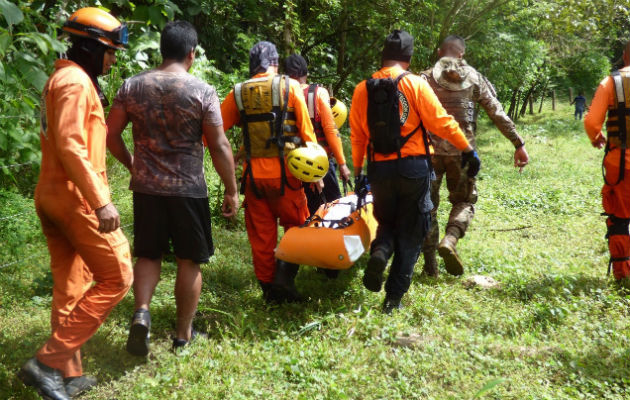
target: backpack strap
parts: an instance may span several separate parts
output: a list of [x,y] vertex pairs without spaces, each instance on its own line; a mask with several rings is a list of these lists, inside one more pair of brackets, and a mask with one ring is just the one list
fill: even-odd
[[309,116],[312,120],[314,120],[317,114],[317,110],[316,97],[318,86],[317,84],[311,84],[308,88],[307,98],[306,98]]
[[[615,186],[619,184],[624,179],[625,173],[625,156],[627,148],[627,131],[628,127],[626,121],[626,117],[630,115],[630,111],[627,107],[623,78],[618,70],[614,70],[611,76],[613,80],[615,93],[616,107],[613,112],[616,114],[618,120],[619,132],[618,134],[620,142],[620,167],[617,181],[613,184],[607,181],[605,172],[604,161],[602,161],[602,173],[604,181],[606,185]],[[605,148],[605,154],[608,154],[611,149],[610,146],[610,133]]]
[[[420,118],[420,123],[411,133],[404,137],[401,137],[401,144],[398,151],[398,159],[401,160],[401,149],[408,141],[418,130],[422,130],[422,136],[428,162],[430,175],[433,175],[433,168],[431,156],[430,152],[431,144],[431,140],[429,135],[425,128],[423,123]],[[395,82],[397,88],[400,80],[405,76],[410,74],[410,72],[406,71],[397,77]]]
[[241,181],[241,188],[240,193],[245,194],[247,183],[249,181],[256,197],[261,198],[262,197],[258,189],[255,184],[251,164],[251,141],[248,126],[249,119],[243,104],[242,95],[242,89],[243,83],[237,83],[234,88],[234,96],[236,104],[240,114],[242,131],[243,133],[243,143],[246,155],[246,165]]

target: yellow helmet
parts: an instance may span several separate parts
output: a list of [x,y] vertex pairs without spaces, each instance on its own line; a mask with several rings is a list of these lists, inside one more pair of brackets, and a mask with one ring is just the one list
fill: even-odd
[[344,103],[337,99],[331,96],[330,103],[332,112],[337,128],[341,128],[345,122],[347,118],[348,113],[347,108]]
[[296,178],[304,182],[316,182],[322,179],[329,169],[329,163],[327,154],[323,147],[316,143],[312,142],[307,142],[305,147],[299,147],[289,152],[287,156],[287,162],[289,170]]
[[93,7],[85,7],[74,12],[63,25],[63,31],[72,35],[91,38],[97,40],[106,46],[116,49],[123,49],[127,46],[128,40],[128,30],[126,24],[122,23],[110,14],[101,9]]

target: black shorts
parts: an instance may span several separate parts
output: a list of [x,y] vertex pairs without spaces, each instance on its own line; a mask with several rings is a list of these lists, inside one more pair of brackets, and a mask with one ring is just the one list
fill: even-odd
[[211,219],[208,198],[195,198],[151,195],[134,192],[133,197],[134,223],[134,256],[152,259],[157,259],[170,252],[170,244],[171,240],[175,256],[181,259],[188,259],[198,263],[206,263],[214,252],[211,232]]

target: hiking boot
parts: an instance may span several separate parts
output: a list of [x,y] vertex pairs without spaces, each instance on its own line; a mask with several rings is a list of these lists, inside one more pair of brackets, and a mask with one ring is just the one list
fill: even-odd
[[438,278],[439,275],[437,259],[436,258],[436,252],[434,251],[423,252],[424,258],[424,263],[423,274],[430,277],[434,278]]
[[265,302],[269,303],[271,302],[270,295],[271,297],[272,288],[272,284],[268,282],[266,282],[258,281],[262,291],[262,296],[265,301]]
[[40,363],[34,356],[23,365],[18,375],[25,385],[34,387],[41,396],[46,399],[57,400],[69,400],[70,398],[65,389],[62,372]]
[[143,309],[139,309],[135,311],[129,333],[126,349],[130,354],[138,356],[145,356],[149,353],[150,331],[151,322],[149,310]]
[[363,284],[369,291],[378,292],[381,290],[383,282],[383,274],[387,265],[388,259],[383,251],[379,249],[373,251],[369,260],[363,276]]
[[191,337],[190,340],[188,340],[177,338],[173,338],[172,349],[173,352],[176,352],[177,350],[187,346],[197,339],[199,337],[203,337],[207,338],[207,334],[199,332],[193,329],[192,329],[191,333]]
[[299,265],[286,262],[281,260],[277,260],[276,269],[271,289],[269,294],[270,302],[279,304],[284,303],[290,303],[303,302],[304,299],[295,286],[295,277],[297,276]]
[[458,238],[451,234],[447,233],[444,237],[440,243],[438,247],[438,251],[439,255],[443,258],[445,265],[446,270],[452,275],[458,276],[463,274],[463,264],[457,253],[456,249],[456,245]]
[[397,298],[386,296],[382,308],[382,312],[387,315],[391,315],[392,314],[394,310],[402,310],[401,299]]
[[78,396],[82,394],[91,389],[97,385],[97,380],[95,377],[83,375],[84,376],[66,378],[63,380],[64,382],[65,389],[69,397],[73,398]]

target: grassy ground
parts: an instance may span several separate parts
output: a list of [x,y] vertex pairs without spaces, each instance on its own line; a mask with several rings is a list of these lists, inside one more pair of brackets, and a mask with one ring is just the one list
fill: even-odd
[[[146,359],[132,357],[123,350],[133,303],[131,294],[125,298],[94,337],[84,347],[85,372],[97,376],[101,383],[86,399],[255,399],[471,399],[484,387],[489,389],[479,395],[499,399],[630,398],[629,296],[606,277],[607,251],[603,218],[599,216],[600,161],[602,154],[591,148],[578,122],[573,122],[570,108],[564,104],[555,114],[548,110],[518,122],[533,161],[520,176],[512,167],[510,143],[486,122],[481,122],[479,146],[483,160],[476,220],[459,248],[469,274],[494,276],[502,285],[499,290],[466,289],[461,280],[443,274],[437,281],[416,276],[400,313],[388,317],[379,313],[383,295],[364,290],[360,280],[365,258],[335,281],[328,281],[311,268],[301,268],[297,286],[312,299],[308,304],[269,308],[263,303],[252,270],[249,246],[242,223],[229,227],[215,225],[216,256],[203,268],[204,286],[196,327],[210,333],[177,357],[170,352],[170,336],[174,328],[174,263],[167,262],[153,302],[152,354]],[[23,212],[21,216],[0,221],[0,265],[20,258],[22,262],[0,269],[0,398],[33,399],[37,396],[14,376],[20,365],[35,352],[49,334],[49,307],[52,282],[47,270],[47,255],[30,200],[3,192],[0,218]],[[131,197],[125,189],[128,179],[121,166],[110,162],[110,177],[124,225],[131,222]],[[408,336],[416,343],[410,347],[397,345],[399,336]]]

